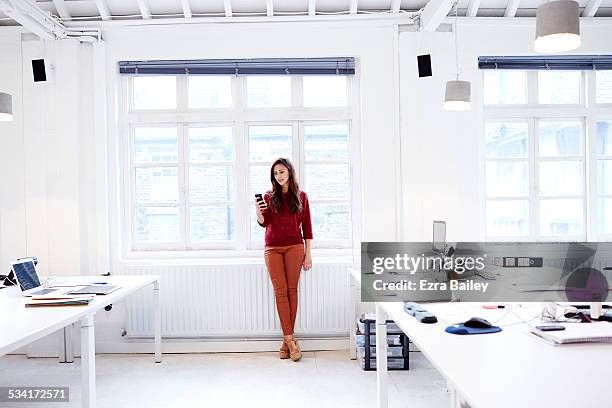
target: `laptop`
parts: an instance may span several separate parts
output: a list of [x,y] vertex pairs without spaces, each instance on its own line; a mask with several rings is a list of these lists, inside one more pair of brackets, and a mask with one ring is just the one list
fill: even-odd
[[38,276],[33,258],[24,258],[12,263],[12,267],[16,280],[20,287],[22,296],[31,297],[31,296],[50,295],[64,295],[76,288],[70,287],[46,288],[42,286]]

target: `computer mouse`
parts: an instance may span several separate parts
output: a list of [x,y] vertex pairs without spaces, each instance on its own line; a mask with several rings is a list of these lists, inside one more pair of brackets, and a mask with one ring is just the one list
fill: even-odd
[[475,328],[490,328],[493,326],[490,322],[485,319],[477,317],[473,317],[464,323],[465,328],[466,327]]

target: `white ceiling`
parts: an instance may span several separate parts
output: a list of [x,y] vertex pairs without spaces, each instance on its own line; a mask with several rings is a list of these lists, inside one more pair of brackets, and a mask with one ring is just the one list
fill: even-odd
[[[37,5],[66,22],[87,21],[102,21],[105,6],[110,15],[106,20],[141,20],[148,17],[153,18],[187,18],[190,11],[193,17],[231,17],[237,20],[246,16],[312,15],[337,14],[346,14],[349,19],[351,15],[378,12],[382,13],[418,11],[426,6],[429,0],[36,0]],[[469,7],[479,17],[502,17],[508,12],[511,17],[533,17],[538,6],[549,0],[458,0],[458,16],[467,16]],[[588,10],[595,11],[594,17],[612,17],[612,0],[577,0],[581,8],[589,6]],[[0,25],[18,25],[15,21],[0,13]]]

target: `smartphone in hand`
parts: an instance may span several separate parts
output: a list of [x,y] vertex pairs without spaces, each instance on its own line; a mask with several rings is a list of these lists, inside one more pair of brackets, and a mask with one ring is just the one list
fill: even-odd
[[264,210],[267,209],[267,206],[264,199],[263,198],[262,194],[255,194],[256,199],[260,209]]

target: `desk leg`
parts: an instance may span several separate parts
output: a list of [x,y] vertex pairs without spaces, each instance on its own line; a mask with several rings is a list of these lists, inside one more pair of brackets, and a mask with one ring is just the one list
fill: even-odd
[[160,285],[159,281],[155,281],[154,284],[154,336],[155,358],[155,363],[162,363],[161,350],[161,315],[160,292]]
[[82,394],[82,408],[95,408],[96,402],[95,366],[95,347],[94,324],[94,315],[88,315],[81,320],[81,372]]
[[60,363],[73,363],[74,359],[73,350],[73,332],[74,324],[69,325],[63,328],[63,337],[62,346],[60,352]]
[[388,377],[387,366],[387,339],[386,314],[380,303],[376,303],[376,346],[377,382],[378,404],[378,408],[388,408],[388,386],[387,381]]

